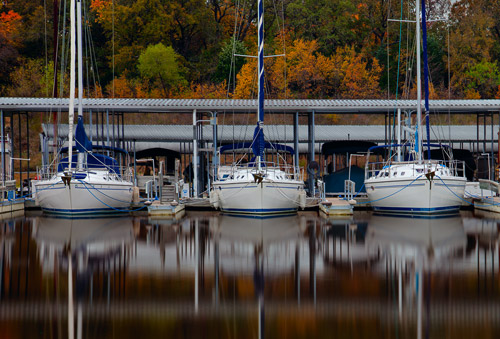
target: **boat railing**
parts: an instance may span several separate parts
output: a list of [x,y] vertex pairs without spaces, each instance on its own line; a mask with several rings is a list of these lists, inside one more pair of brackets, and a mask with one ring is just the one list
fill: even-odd
[[[465,177],[465,162],[458,160],[425,160],[421,162],[414,160],[416,161],[394,162],[370,162],[365,165],[365,180],[374,177],[388,177],[393,178],[400,177],[403,175],[424,175],[433,172],[437,171],[438,176],[440,172],[439,168],[446,169],[450,172],[443,172],[449,175],[463,177]],[[398,165],[403,165],[407,167],[410,173],[405,170],[394,171],[392,167]]]
[[356,193],[355,188],[355,182],[351,180],[344,180],[344,193],[345,197],[348,201],[353,200],[355,193]]
[[[260,173],[265,175],[271,172],[274,172],[278,170],[284,172],[286,179],[301,181],[303,181],[304,175],[304,169],[299,167],[287,164],[279,164],[272,162],[260,162]],[[219,180],[222,180],[234,177],[235,173],[242,174],[242,171],[248,175],[256,173],[258,167],[256,163],[252,162],[250,163],[227,165],[222,165],[217,168],[217,173]]]
[[[89,174],[94,174],[98,171],[103,171],[103,173],[105,180],[128,181],[132,181],[134,177],[133,168],[126,166],[112,166],[100,167],[96,168],[95,166],[89,167],[84,164],[78,169],[73,168],[72,173]],[[59,173],[57,165],[53,164],[54,165],[40,166],[37,167],[37,180],[48,180],[54,177]]]

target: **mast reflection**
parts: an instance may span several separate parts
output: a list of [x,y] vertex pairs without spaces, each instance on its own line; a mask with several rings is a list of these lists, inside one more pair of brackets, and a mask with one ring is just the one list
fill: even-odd
[[450,263],[453,259],[461,256],[465,251],[467,243],[467,237],[460,216],[456,216],[440,218],[414,218],[373,215],[368,226],[365,242],[367,250],[377,250],[385,260],[387,272],[392,280],[397,273],[398,289],[398,308],[400,322],[403,317],[403,312],[411,312],[413,299],[416,298],[417,304],[417,338],[422,338],[422,327],[424,284],[426,285],[426,306],[427,312],[426,333],[428,337],[430,326],[429,316],[431,287],[430,282],[431,272],[442,269]]

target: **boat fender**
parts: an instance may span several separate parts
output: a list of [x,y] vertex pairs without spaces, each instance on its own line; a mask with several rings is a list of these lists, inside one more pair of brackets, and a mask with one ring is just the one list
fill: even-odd
[[216,190],[212,190],[210,196],[210,204],[216,209],[220,208],[219,207],[219,198],[218,191]]
[[302,210],[306,207],[306,193],[305,191],[301,191],[299,195],[299,205]]

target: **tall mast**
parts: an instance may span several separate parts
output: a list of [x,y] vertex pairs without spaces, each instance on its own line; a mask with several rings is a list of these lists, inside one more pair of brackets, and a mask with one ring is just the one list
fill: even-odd
[[75,89],[75,57],[76,53],[75,38],[75,0],[71,0],[70,3],[70,84],[69,113],[68,111],[69,119],[68,144],[68,161],[69,169],[71,172],[72,164],[72,158],[73,136],[74,107]]
[[82,13],[81,0],[77,0],[77,36],[78,42],[77,40],[78,46],[77,50],[78,52],[78,118],[82,117],[83,113],[83,107],[82,103],[83,95],[83,78],[82,43]]
[[[78,54],[78,120],[83,119],[83,75],[82,40],[82,15],[81,0],[77,0],[77,24]],[[78,156],[78,169],[83,170],[84,153],[79,151]]]
[[420,45],[420,0],[416,0],[416,52],[417,74],[417,135],[415,141],[417,149],[417,159],[420,163],[422,160],[422,131],[421,122],[422,118],[421,105],[421,70]]
[[263,0],[258,0],[258,81],[259,85],[258,92],[258,104],[257,127],[259,130],[258,140],[255,141],[259,143],[259,152],[257,158],[257,162],[260,170],[260,163],[263,156],[263,149],[264,145],[260,143],[263,142],[263,132],[264,110],[264,14],[263,16],[264,9]]
[[258,0],[258,80],[259,84],[258,93],[258,119],[257,121],[259,124],[263,122],[264,118],[264,30],[263,32],[264,27],[263,4],[263,0]]

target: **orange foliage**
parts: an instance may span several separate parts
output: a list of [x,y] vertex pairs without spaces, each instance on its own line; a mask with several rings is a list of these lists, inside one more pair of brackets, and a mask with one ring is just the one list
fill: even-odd
[[0,14],[0,34],[4,36],[9,44],[16,46],[20,45],[20,38],[19,33],[22,23],[22,17],[17,13],[11,10],[5,14],[5,12]]
[[183,94],[183,97],[193,99],[223,99],[228,97],[227,89],[227,85],[225,81],[219,84],[196,84],[192,83],[188,92]]
[[[135,97],[134,89],[132,84],[129,81],[124,75],[123,75],[118,78],[116,78],[109,84],[108,85],[106,89],[109,97],[113,97],[113,90],[114,92],[114,97],[117,98],[131,98]],[[113,83],[114,85],[114,90],[113,87]]]
[[382,69],[376,58],[372,58],[370,68],[368,62],[362,54],[355,51],[353,47],[338,48],[335,58],[342,60],[341,69],[343,75],[340,88],[342,97],[355,99],[376,98],[380,98],[379,80]]
[[257,63],[256,59],[251,59],[244,64],[240,71],[237,75],[237,85],[234,93],[234,97],[238,99],[248,98],[252,98],[256,96],[257,76]]
[[90,6],[91,10],[95,12],[96,13],[97,21],[96,19],[97,22],[101,22],[105,19],[105,15],[104,12],[108,9],[111,4],[112,6],[111,0],[91,0],[91,4]]
[[481,96],[479,92],[474,89],[467,89],[464,94],[465,94],[465,99],[481,99]]
[[[164,98],[164,96],[159,88],[150,88],[146,82],[142,82],[139,80],[131,80],[127,79],[125,75],[122,75],[118,78],[116,78],[106,86],[107,97],[124,98]],[[167,93],[169,97],[173,97],[171,93]]]
[[[265,59],[266,91],[271,97],[278,98],[294,97],[303,98],[318,98],[326,96],[330,96],[334,93],[338,76],[338,72],[334,64],[331,59],[317,52],[318,46],[315,40],[309,41],[298,39],[286,45],[290,45],[286,52],[286,58],[281,57],[275,58]],[[256,71],[257,63],[255,59],[250,59],[242,68],[237,76],[237,85],[235,91],[235,98],[250,98],[256,96],[257,88],[257,78]],[[280,54],[283,52],[277,49],[276,54]]]

